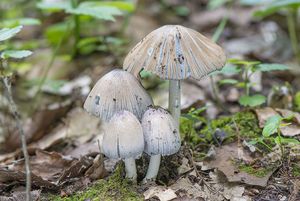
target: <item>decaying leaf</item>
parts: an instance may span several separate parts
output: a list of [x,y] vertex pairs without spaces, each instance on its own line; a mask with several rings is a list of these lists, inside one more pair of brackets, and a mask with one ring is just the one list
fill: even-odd
[[[215,159],[210,161],[206,162],[206,165],[212,167],[216,168],[224,174],[229,182],[238,182],[256,186],[262,186],[262,187],[266,186],[269,178],[272,175],[273,171],[268,172],[264,177],[258,177],[239,170],[237,166],[233,163],[238,157],[239,156],[237,144],[229,144],[216,149],[216,155]],[[244,160],[252,161],[254,159],[246,152],[243,153]]]
[[[102,178],[106,175],[103,160],[99,160],[99,158],[94,161],[94,159],[88,156],[84,156],[79,159],[72,158],[68,156],[64,156],[56,152],[48,152],[40,150],[36,150],[35,155],[30,157],[30,161],[32,177],[32,182],[33,186],[39,186],[50,189],[56,189],[60,186],[69,181],[75,178],[79,178],[84,176],[92,176],[92,179],[98,178]],[[0,183],[7,183],[13,181],[19,183],[25,183],[24,160],[20,160],[4,166],[3,164],[0,168]]]
[[169,201],[177,197],[177,196],[173,190],[169,188],[167,188],[160,186],[152,186],[154,187],[150,187],[145,193],[144,191],[144,196],[146,200],[151,198],[156,197],[161,201]]

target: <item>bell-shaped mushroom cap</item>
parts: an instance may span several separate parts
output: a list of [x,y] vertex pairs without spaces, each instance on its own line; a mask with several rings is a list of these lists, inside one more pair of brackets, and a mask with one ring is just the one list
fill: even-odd
[[145,146],[144,150],[147,154],[151,155],[155,155],[159,154],[163,155],[170,155],[176,153],[179,149],[181,144],[180,139],[179,131],[177,129],[176,123],[172,116],[165,110],[161,108],[149,108],[145,113],[142,119],[142,125],[144,134]]
[[103,152],[107,157],[116,159],[121,158],[123,159],[128,158],[136,158],[140,156],[143,152],[144,148],[144,143],[143,132],[142,127],[139,121],[131,112],[125,111],[121,111],[116,113],[106,125],[104,131],[105,131],[102,143]]
[[170,79],[179,80],[191,77],[197,79],[199,79],[216,70],[220,69],[225,65],[226,57],[221,47],[196,31],[179,25],[165,25],[153,31],[140,41],[129,53],[124,60],[123,69],[132,73],[136,76],[143,69],[144,69],[157,75],[163,79]]
[[132,112],[139,119],[141,119],[148,106],[152,105],[153,103],[152,99],[147,93],[138,80],[131,74],[127,72],[122,70],[117,69],[112,71],[111,71],[99,79],[89,94],[84,104],[84,109],[95,116],[99,117],[103,120],[108,121],[113,115],[119,111],[126,110]]

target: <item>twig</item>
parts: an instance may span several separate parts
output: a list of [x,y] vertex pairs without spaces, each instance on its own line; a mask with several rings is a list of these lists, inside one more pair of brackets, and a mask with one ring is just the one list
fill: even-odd
[[26,182],[26,201],[31,201],[31,174],[30,170],[29,157],[27,149],[26,140],[25,134],[21,124],[19,112],[18,113],[17,107],[13,99],[11,91],[11,83],[9,77],[1,77],[7,92],[7,97],[10,104],[10,109],[15,119],[18,130],[19,130],[19,134],[21,139],[22,149],[25,161]]

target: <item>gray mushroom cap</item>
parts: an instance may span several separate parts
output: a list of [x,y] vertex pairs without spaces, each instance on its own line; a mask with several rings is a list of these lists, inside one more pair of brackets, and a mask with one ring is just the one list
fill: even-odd
[[120,111],[113,116],[109,122],[105,125],[103,141],[102,142],[103,153],[110,158],[116,159],[123,158],[121,159],[132,158],[137,158],[143,153],[144,147],[144,143],[143,132],[142,127],[138,119],[131,112],[125,111]]
[[108,121],[113,115],[119,111],[126,110],[131,112],[139,119],[141,119],[148,106],[153,105],[152,99],[147,93],[140,83],[133,75],[128,72],[119,69],[115,69],[106,74],[101,78],[97,82],[89,94],[84,104],[84,109],[95,116],[99,117],[103,120]]
[[164,155],[170,155],[176,153],[180,148],[181,143],[180,140],[180,135],[177,129],[177,125],[175,121],[171,115],[165,110],[161,108],[149,108],[145,113],[142,119],[142,124],[144,135],[145,147],[144,152],[150,155],[155,155],[159,154]]
[[151,32],[136,45],[129,53],[124,60],[123,69],[133,73],[136,77],[140,71],[144,69],[157,75],[163,79],[170,79],[179,80],[191,77],[197,79],[199,79],[216,70],[220,69],[225,65],[226,57],[221,47],[198,32],[194,30],[178,25],[165,25]]

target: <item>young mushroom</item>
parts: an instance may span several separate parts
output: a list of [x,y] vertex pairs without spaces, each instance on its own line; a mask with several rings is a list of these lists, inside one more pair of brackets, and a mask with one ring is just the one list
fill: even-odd
[[144,179],[144,183],[150,180],[155,180],[157,176],[160,164],[161,156],[170,155],[176,153],[180,148],[181,143],[179,133],[176,122],[169,113],[165,110],[161,108],[149,108],[145,113],[142,119],[142,124],[144,135],[145,147],[144,152],[151,156],[149,166],[146,175]]
[[123,69],[132,73],[137,77],[142,68],[157,75],[163,79],[170,80],[169,89],[169,110],[179,126],[180,108],[180,81],[189,77],[199,79],[205,76],[211,72],[222,68],[226,62],[226,58],[222,48],[207,38],[196,31],[179,25],[165,25],[153,31],[149,34],[136,45],[125,58],[123,66]]
[[136,182],[137,174],[135,160],[137,158],[143,153],[144,147],[144,143],[143,132],[142,127],[138,119],[131,112],[125,111],[120,111],[115,114],[105,126],[105,132],[102,144],[103,148],[103,152],[108,158],[119,159],[123,159],[125,164],[126,177]]
[[138,80],[131,74],[125,71],[119,69],[115,69],[106,74],[101,78],[97,82],[89,94],[84,104],[84,109],[93,115],[101,118],[102,120],[107,121],[116,113],[120,111],[126,110],[132,113],[139,119],[141,119],[148,106],[153,105],[152,99],[147,93]]

